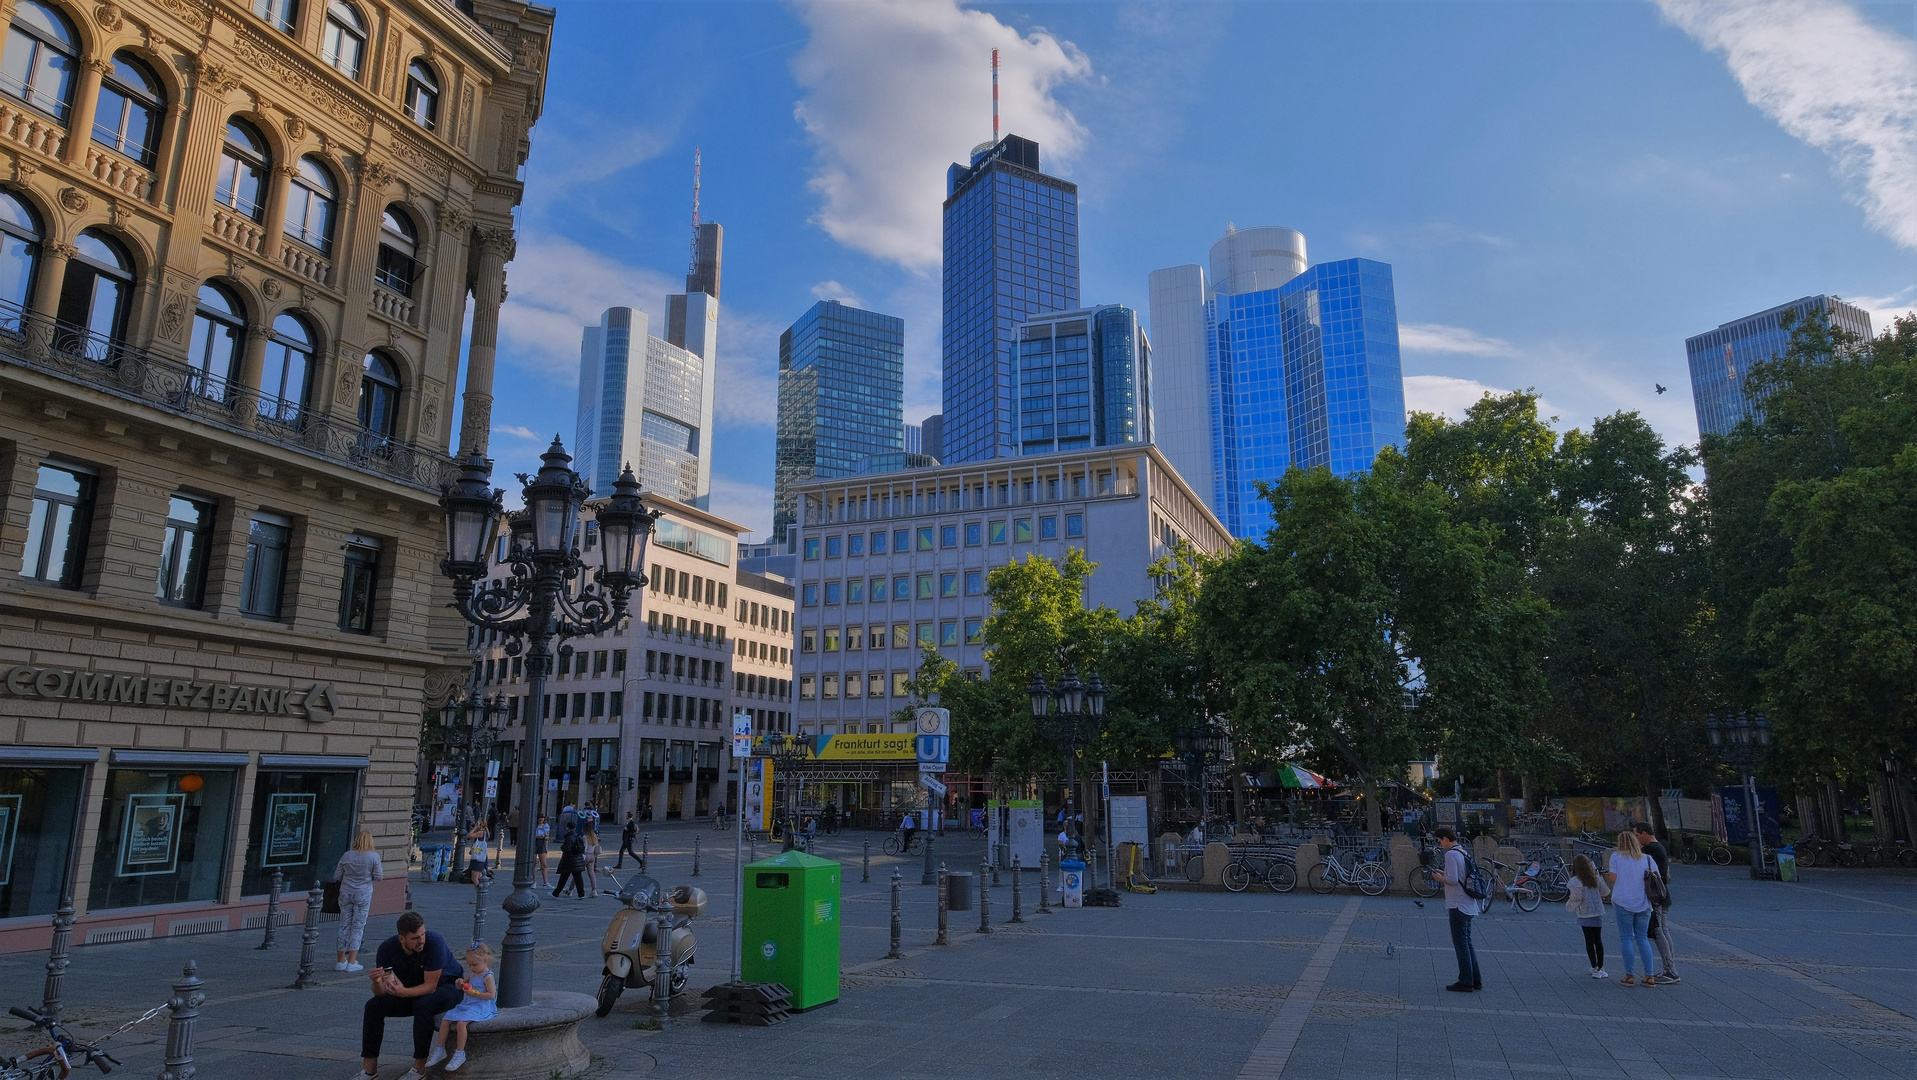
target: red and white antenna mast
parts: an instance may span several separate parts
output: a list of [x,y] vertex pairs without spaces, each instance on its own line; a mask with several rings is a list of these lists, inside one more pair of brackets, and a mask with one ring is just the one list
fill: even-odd
[[992,115],[993,141],[995,145],[1000,140],[1000,103],[999,80],[1000,50],[995,47],[992,51]]
[[688,274],[697,274],[699,250],[701,149],[695,146],[694,181],[691,220],[691,241]]

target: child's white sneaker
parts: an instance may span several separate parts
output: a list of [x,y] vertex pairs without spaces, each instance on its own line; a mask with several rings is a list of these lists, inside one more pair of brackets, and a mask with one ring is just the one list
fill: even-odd
[[334,970],[343,972],[347,970],[347,964],[343,961],[337,961],[334,966]]
[[463,1050],[454,1052],[445,1068],[447,1072],[457,1071],[466,1061],[466,1055]]
[[363,965],[356,962],[348,962],[343,969],[348,972],[359,972],[365,970]]
[[429,1069],[436,1065],[447,1058],[447,1052],[443,1046],[434,1046],[429,1056],[426,1061],[426,1067]]
[[1608,972],[1604,969],[1600,967],[1592,969],[1592,978],[1600,980],[1608,978]]

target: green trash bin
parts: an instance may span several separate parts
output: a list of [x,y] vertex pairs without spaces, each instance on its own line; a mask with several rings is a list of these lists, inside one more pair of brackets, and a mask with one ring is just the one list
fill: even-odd
[[840,994],[841,864],[793,850],[745,866],[744,873],[742,974],[746,982],[780,982],[790,991],[791,1008],[796,1012],[837,1001]]

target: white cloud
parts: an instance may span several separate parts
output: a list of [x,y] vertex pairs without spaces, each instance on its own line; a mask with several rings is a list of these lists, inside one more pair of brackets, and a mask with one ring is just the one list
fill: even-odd
[[990,136],[990,55],[994,47],[1002,50],[1000,86],[1003,129],[1040,142],[1046,171],[1055,173],[1086,144],[1088,133],[1052,93],[1063,83],[1088,79],[1091,63],[1075,46],[1039,29],[1025,36],[984,11],[960,7],[955,0],[880,0],[870,3],[799,0],[798,11],[811,39],[791,63],[794,77],[805,92],[794,113],[815,144],[816,160],[810,186],[822,203],[814,221],[842,245],[923,273],[941,264],[941,205],[947,167]]
[[1864,210],[1869,223],[1904,247],[1917,248],[1917,42],[1873,25],[1852,7],[1837,0],[1654,0],[1666,18],[1706,47],[1722,54],[1749,101],[1789,133],[1831,156],[1837,173],[1855,185],[1852,197]]
[[813,285],[810,291],[817,300],[835,300],[854,307],[865,308],[865,303],[854,291],[835,280],[826,280]]
[[1890,295],[1878,297],[1858,296],[1845,297],[1846,301],[1866,310],[1870,316],[1873,333],[1881,334],[1892,328],[1894,320],[1900,317],[1917,316],[1917,284]]
[[543,437],[525,426],[515,425],[494,425],[491,429],[492,433],[507,435],[519,439],[537,441]]
[[[1472,380],[1447,376],[1421,375],[1404,377],[1403,382],[1407,412],[1421,412],[1434,413],[1453,420],[1461,420],[1470,408],[1486,395],[1501,396],[1511,391]],[[1538,405],[1539,416],[1549,420],[1562,416],[1558,410],[1540,397]]]
[[1480,334],[1469,329],[1438,324],[1404,324],[1399,329],[1400,348],[1407,351],[1461,354],[1489,357],[1517,358],[1520,351],[1508,341]]
[[715,474],[711,479],[710,508],[712,513],[746,527],[753,534],[764,535],[770,532],[774,492],[770,487],[736,480]]

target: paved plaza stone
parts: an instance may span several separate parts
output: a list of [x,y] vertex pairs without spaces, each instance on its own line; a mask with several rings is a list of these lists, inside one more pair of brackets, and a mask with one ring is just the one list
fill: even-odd
[[[992,934],[977,934],[978,911],[951,913],[951,947],[934,946],[935,890],[918,884],[922,860],[879,856],[880,834],[850,834],[821,840],[819,854],[845,861],[842,999],[769,1029],[705,1024],[693,1010],[652,1028],[643,991],[628,991],[611,1015],[582,1025],[594,1077],[1048,1077],[1539,1078],[1865,1078],[1917,1076],[1917,875],[1907,871],[1813,870],[1801,884],[1753,883],[1741,867],[1681,867],[1674,883],[1681,985],[1625,989],[1614,926],[1605,926],[1611,980],[1590,979],[1576,923],[1555,904],[1526,915],[1500,903],[1476,925],[1486,990],[1473,996],[1442,992],[1456,974],[1442,903],[1389,896],[1190,892],[1126,895],[1122,908],[1037,913],[1036,873],[1026,874],[1025,924],[1011,926],[1010,874],[992,891]],[[301,928],[285,927],[275,951],[258,952],[259,930],[75,948],[65,999],[83,1034],[103,1033],[165,999],[186,958],[196,960],[208,994],[195,1049],[200,1079],[345,1080],[354,1069],[365,977],[332,971],[332,917],[321,925],[319,987],[294,991]],[[729,977],[732,894],[730,837],[675,823],[649,829],[655,874],[668,885],[693,882],[712,894],[688,997]],[[537,918],[537,986],[593,993],[599,976],[598,942],[617,900],[545,897]],[[414,902],[455,947],[471,937],[472,889],[461,885],[413,884]],[[160,1073],[165,1015],[114,1040],[129,1078]],[[4,1004],[37,1004],[44,975],[43,954],[0,956]],[[890,873],[902,870],[905,957],[886,961]],[[937,857],[952,869],[977,871],[982,842],[954,836],[938,843]],[[404,1071],[407,1028],[390,1023],[382,1079]],[[509,889],[504,874],[491,890],[486,935],[497,949],[507,921],[496,905]],[[33,1042],[10,1017],[0,1028],[0,1055],[20,1052]],[[860,840],[873,841],[872,881],[859,883]],[[689,878],[693,836],[703,841],[702,877]],[[368,952],[392,929],[387,916],[369,926]]]

